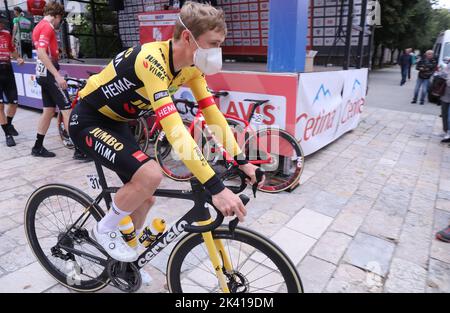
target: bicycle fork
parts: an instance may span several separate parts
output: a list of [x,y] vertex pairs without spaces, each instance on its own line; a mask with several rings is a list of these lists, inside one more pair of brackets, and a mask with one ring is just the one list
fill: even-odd
[[[232,270],[232,266],[228,255],[221,240],[214,240],[211,232],[202,233],[202,236],[208,251],[209,256],[221,288],[224,293],[230,293],[224,272],[223,271],[224,267],[226,271],[231,272]],[[210,219],[206,221],[199,221],[198,224],[202,226],[209,224],[212,220]],[[222,266],[221,260],[224,264]]]

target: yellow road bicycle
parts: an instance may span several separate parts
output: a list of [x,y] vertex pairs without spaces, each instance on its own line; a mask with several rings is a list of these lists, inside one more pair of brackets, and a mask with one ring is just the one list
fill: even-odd
[[[224,216],[213,206],[211,197],[196,179],[190,179],[191,190],[180,190],[158,189],[154,196],[194,201],[194,205],[187,213],[157,237],[155,241],[143,251],[134,263],[119,262],[111,258],[98,243],[90,237],[89,230],[106,214],[101,205],[102,199],[109,210],[112,200],[111,194],[116,193],[119,188],[107,186],[102,166],[95,163],[102,191],[95,200],[82,191],[71,186],[60,184],[51,184],[40,187],[29,197],[25,210],[25,230],[30,247],[45,270],[60,283],[73,290],[84,292],[95,292],[110,284],[125,292],[136,292],[141,286],[140,269],[165,250],[171,250],[167,263],[166,277],[169,291],[177,293],[185,292],[232,293],[302,293],[303,289],[301,280],[295,266],[288,257],[274,242],[255,232],[238,225],[237,218],[223,225]],[[240,193],[246,188],[244,173],[233,167],[227,173],[234,177],[233,186],[228,186],[234,193]],[[240,197],[246,205],[250,199],[241,193]]]

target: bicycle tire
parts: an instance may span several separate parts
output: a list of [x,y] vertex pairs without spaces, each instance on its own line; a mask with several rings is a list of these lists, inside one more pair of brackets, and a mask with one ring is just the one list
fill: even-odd
[[132,131],[133,135],[141,150],[145,153],[147,153],[147,150],[149,146],[149,130],[147,122],[144,118],[141,117],[135,121],[129,122],[129,126],[131,131]]
[[[286,182],[279,185],[271,186],[267,185],[268,181],[267,179],[266,182],[262,187],[258,187],[258,190],[268,193],[278,193],[289,189],[296,185],[299,181],[304,169],[304,154],[302,149],[295,137],[290,134],[286,131],[281,129],[268,127],[270,128],[259,129],[256,133],[251,135],[246,141],[244,146],[246,155],[249,156],[249,144],[253,139],[255,137],[261,137],[261,134],[265,133],[269,133],[269,137],[270,135],[277,134],[290,144],[293,151],[295,151],[297,157],[296,164],[296,168],[295,172],[290,175]],[[265,168],[266,173],[266,177],[272,173]],[[264,168],[264,165],[261,166]],[[251,159],[249,162],[251,163]]]
[[[166,137],[164,132],[161,132],[158,137],[155,144],[155,158],[162,170],[165,175],[173,180],[178,181],[187,181],[191,179],[194,175],[185,166],[181,160],[173,160],[174,165],[168,163],[167,158],[171,153],[172,148]],[[201,148],[204,153],[204,157],[208,160],[209,154],[209,147],[207,143],[207,140],[203,132],[201,130],[202,142]],[[173,169],[175,167],[181,168],[183,172],[177,175]],[[183,122],[186,128],[189,128],[191,121],[183,120]],[[195,126],[195,127],[199,129],[199,126]]]
[[[303,293],[303,288],[301,279],[294,265],[287,255],[274,243],[268,239],[253,231],[242,227],[237,227],[234,232],[230,232],[228,225],[223,225],[212,232],[214,239],[224,239],[236,241],[247,244],[256,249],[255,251],[263,254],[270,259],[273,263],[279,269],[286,284],[286,291],[290,293]],[[173,249],[168,261],[167,268],[167,283],[170,292],[179,293],[183,292],[181,277],[181,270],[186,257],[195,247],[203,243],[203,239],[201,234],[191,233],[182,238]]]
[[[30,247],[39,262],[47,272],[51,276],[63,285],[72,290],[83,292],[92,292],[97,291],[105,287],[109,282],[109,280],[106,268],[96,277],[92,277],[92,279],[82,282],[76,286],[70,283],[73,279],[60,271],[48,258],[42,248],[41,243],[37,237],[36,230],[36,214],[39,209],[41,204],[48,198],[52,196],[59,196],[66,197],[71,199],[85,208],[91,205],[94,201],[87,195],[81,191],[70,186],[54,184],[52,185],[46,185],[39,188],[30,196],[25,207],[24,222],[26,236]],[[99,212],[100,208],[96,207],[93,216],[97,221],[102,217]],[[84,213],[81,210],[80,214]]]

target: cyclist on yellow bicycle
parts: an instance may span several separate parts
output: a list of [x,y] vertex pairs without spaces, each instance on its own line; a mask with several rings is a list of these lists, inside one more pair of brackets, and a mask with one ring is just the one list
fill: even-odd
[[86,87],[80,91],[80,100],[71,114],[69,132],[74,143],[95,160],[118,174],[125,185],[115,194],[111,209],[92,231],[94,237],[110,256],[119,261],[130,262],[136,260],[138,253],[126,244],[118,229],[119,222],[125,217],[130,215],[137,230],[142,229],[147,214],[154,201],[152,196],[162,179],[161,170],[157,163],[141,151],[129,129],[126,122],[137,118],[150,110],[155,112],[170,143],[184,163],[212,195],[214,205],[226,216],[237,215],[241,221],[247,213],[245,208],[239,197],[227,189],[204,158],[200,149],[184,126],[180,117],[172,101],[171,94],[178,88],[184,85],[190,87],[208,124],[215,125],[217,138],[235,158],[243,171],[251,178],[252,184],[256,182],[255,171],[257,167],[246,162],[223,115],[220,111],[207,87],[205,76],[219,72],[222,65],[221,45],[225,39],[226,27],[224,12],[206,4],[187,2],[181,10],[179,18],[175,26],[174,39],[163,42],[154,42],[131,48],[117,55],[102,72],[89,78]]

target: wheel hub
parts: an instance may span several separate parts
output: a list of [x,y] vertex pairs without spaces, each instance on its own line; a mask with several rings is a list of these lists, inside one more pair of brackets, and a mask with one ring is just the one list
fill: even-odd
[[241,273],[236,271],[234,271],[225,275],[229,278],[228,285],[228,287],[231,293],[245,293],[249,292],[249,283],[245,276]]

